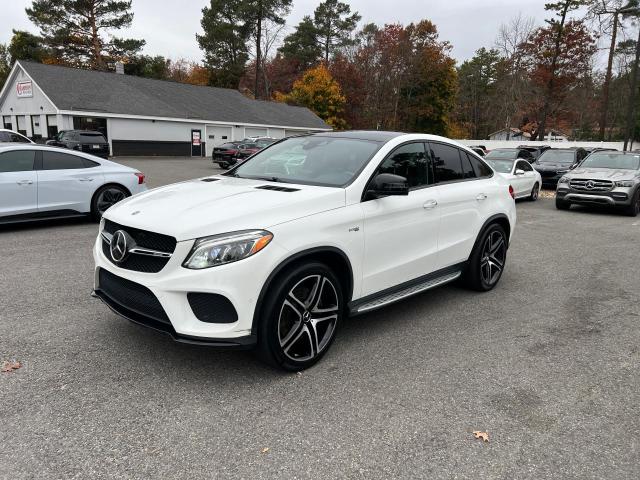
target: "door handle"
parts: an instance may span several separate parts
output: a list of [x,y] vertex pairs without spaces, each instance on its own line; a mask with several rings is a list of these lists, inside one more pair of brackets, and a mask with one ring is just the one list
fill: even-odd
[[79,181],[84,182],[93,181],[93,178],[80,178]]
[[423,204],[423,208],[426,209],[431,209],[435,208],[438,204],[437,200],[433,199],[427,201]]
[[18,185],[29,185],[33,184],[33,181],[29,180],[22,180],[17,182]]
[[481,201],[487,199],[487,195],[483,193],[480,194],[476,196],[476,200]]

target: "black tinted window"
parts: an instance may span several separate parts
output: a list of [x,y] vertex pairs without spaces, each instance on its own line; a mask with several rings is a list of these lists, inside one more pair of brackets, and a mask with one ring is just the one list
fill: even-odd
[[64,153],[44,151],[43,153],[42,166],[42,170],[52,170],[75,169],[79,169],[86,168],[82,157],[72,155]]
[[26,143],[30,143],[28,139],[22,136],[12,132],[0,132],[0,142],[7,142]]
[[398,175],[406,178],[410,188],[422,186],[429,184],[428,166],[424,143],[412,143],[400,147],[393,152],[388,158],[384,160],[379,168],[377,173],[386,173]]
[[526,172],[528,171],[532,171],[533,169],[529,163],[524,161],[519,161],[516,167],[518,169],[520,169]]
[[33,170],[33,167],[35,155],[35,151],[23,150],[17,150],[0,154],[0,172],[12,172],[29,171]]
[[442,144],[431,143],[430,146],[435,172],[435,182],[443,182],[463,179],[464,177],[459,151],[456,147]]
[[87,143],[106,143],[106,140],[103,135],[94,133],[80,133],[78,136],[80,141]]
[[477,177],[490,177],[492,174],[492,170],[487,166],[485,162],[472,155],[467,154],[469,160],[474,168]]
[[460,151],[460,156],[461,156],[463,172],[464,178],[476,178],[476,173],[473,167],[470,159],[466,152]]

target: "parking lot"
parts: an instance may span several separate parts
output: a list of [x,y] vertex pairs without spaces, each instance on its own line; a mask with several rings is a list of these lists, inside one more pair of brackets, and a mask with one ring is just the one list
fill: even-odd
[[[640,220],[605,211],[573,208],[570,212],[557,212],[551,199],[543,198],[534,203],[518,202],[518,223],[502,281],[495,290],[481,295],[450,285],[347,321],[324,361],[300,374],[286,374],[266,367],[247,352],[228,352],[172,343],[170,338],[126,322],[90,296],[93,278],[92,248],[98,225],[80,220],[25,225],[0,229],[0,360],[17,359],[23,367],[0,375],[0,478],[504,478],[636,478],[640,477],[640,307],[638,301]],[[185,159],[121,159],[123,163],[143,170],[151,187],[217,172],[208,160]],[[473,430],[489,432],[489,443],[473,438]]]

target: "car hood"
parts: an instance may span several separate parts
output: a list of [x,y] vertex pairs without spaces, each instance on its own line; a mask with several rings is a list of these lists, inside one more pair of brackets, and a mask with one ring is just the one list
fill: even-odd
[[609,180],[613,181],[627,179],[632,179],[640,175],[637,170],[621,169],[590,168],[578,168],[570,171],[570,178],[576,178],[580,177],[598,180]]
[[572,164],[564,163],[548,163],[542,164],[536,163],[532,166],[538,171],[552,171],[565,170],[569,170]]
[[[216,176],[174,184],[154,189],[131,197],[111,207],[105,214],[105,218],[125,226],[171,235],[179,241],[246,229],[267,229],[274,225],[345,206],[345,189],[336,188],[278,183],[255,180]],[[255,188],[263,186],[297,189],[292,192]]]

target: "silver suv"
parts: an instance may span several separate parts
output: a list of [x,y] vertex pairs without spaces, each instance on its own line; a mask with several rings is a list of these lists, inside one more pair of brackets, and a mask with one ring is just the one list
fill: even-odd
[[587,157],[575,168],[559,179],[556,194],[556,208],[566,210],[570,208],[571,204],[596,204],[613,206],[620,208],[627,214],[634,217],[640,212],[640,154],[636,153],[601,151],[593,153]]

